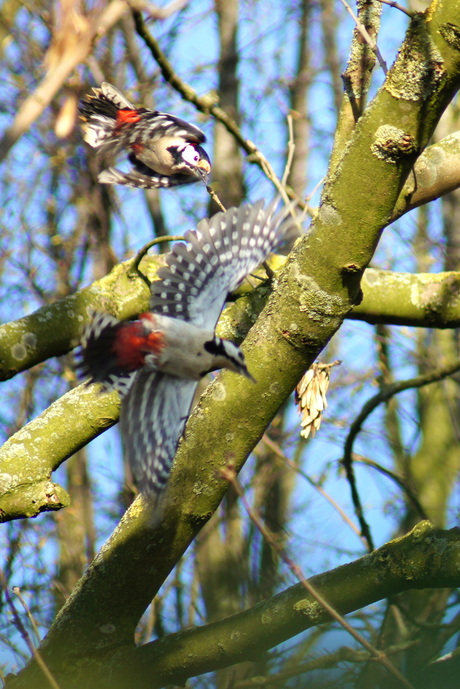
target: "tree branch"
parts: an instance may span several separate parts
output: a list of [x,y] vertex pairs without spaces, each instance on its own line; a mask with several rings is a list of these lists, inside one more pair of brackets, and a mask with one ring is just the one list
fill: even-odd
[[[161,523],[155,522],[141,498],[135,501],[57,616],[40,651],[66,681],[66,688],[85,685],[76,674],[77,666],[83,675],[97,648],[100,654],[132,648],[135,629],[139,618],[198,531],[216,509],[229,486],[218,471],[230,462],[238,472],[263,432],[305,371],[339,327],[359,296],[359,284],[418,153],[426,145],[443,110],[452,99],[460,83],[459,52],[450,27],[459,25],[456,3],[432,3],[429,12],[415,17],[404,43],[382,89],[362,115],[340,161],[340,174],[333,175],[326,183],[319,212],[309,234],[297,243],[277,282],[263,312],[244,342],[244,351],[257,385],[227,371],[220,374],[201,398],[200,404],[188,421],[186,436],[180,444],[164,499],[164,510]],[[379,595],[387,595],[391,590],[390,581],[411,587],[417,562],[412,558],[403,565],[401,553]],[[253,636],[245,638],[245,652],[258,652],[257,635],[271,632],[274,616],[258,620]],[[444,561],[434,585],[458,583],[459,560],[452,569],[452,561]],[[318,622],[319,607],[308,601],[295,609],[305,629],[305,616],[313,612]],[[150,683],[175,671],[170,657],[167,666],[158,663],[154,675],[149,673]],[[432,585],[431,573],[437,567],[431,552],[425,575],[417,579],[417,585]],[[348,595],[355,590],[353,577],[345,587],[342,573],[339,588]],[[115,675],[104,668],[103,683],[114,685]],[[22,685],[33,686],[30,670],[22,672]],[[367,579],[368,602],[379,582]],[[283,634],[271,635],[271,644],[283,640]],[[329,600],[340,609],[340,602],[328,591]],[[249,649],[249,639],[255,638],[253,649]],[[85,686],[103,686],[92,681]],[[142,647],[134,657],[142,658]],[[412,79],[406,79],[410,67]]]
[[347,319],[362,320],[372,324],[382,323],[390,325],[400,325],[435,328],[460,328],[460,272],[424,273],[400,273],[367,268],[365,272],[361,284],[363,296],[362,301],[347,315]]
[[394,221],[408,211],[434,200],[460,187],[460,131],[456,131],[438,142],[426,148],[416,161],[414,168],[414,174],[409,176],[396,204],[391,220]]
[[365,519],[353,469],[353,444],[365,421],[375,408],[400,392],[409,389],[422,387],[445,378],[460,370],[460,359],[446,366],[408,380],[396,382],[382,386],[379,392],[364,404],[361,411],[351,425],[344,446],[344,452],[342,461],[351,490],[355,511],[361,526],[362,532],[369,544],[369,549],[373,550],[373,543],[369,528]]
[[[124,681],[120,682],[119,689],[128,687],[129,677],[138,689],[161,687],[167,684],[183,684],[190,677],[248,660],[256,660],[261,654],[304,630],[325,622],[331,618],[300,584],[296,585],[248,610],[215,623],[171,635],[134,650],[125,667]],[[456,587],[460,584],[460,533],[458,527],[448,531],[433,528],[428,522],[421,522],[409,534],[388,543],[373,553],[351,563],[311,578],[310,582],[340,614],[346,614],[382,599],[410,589]]]

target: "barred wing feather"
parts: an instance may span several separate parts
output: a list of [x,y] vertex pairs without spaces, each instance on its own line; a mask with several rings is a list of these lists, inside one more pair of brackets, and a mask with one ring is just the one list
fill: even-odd
[[138,371],[134,381],[127,395],[123,400],[120,424],[125,453],[130,463],[137,485],[146,493],[157,495],[164,489],[168,479],[172,462],[189,413],[197,385],[196,381],[180,378],[145,368]]
[[209,220],[202,220],[195,229],[185,234],[186,243],[177,243],[166,257],[166,265],[158,271],[159,280],[151,285],[151,310],[188,321],[199,327],[210,329],[214,328],[229,293],[236,289],[245,277],[266,259],[284,239],[286,233],[292,225],[292,220],[285,220],[290,208],[284,208],[275,214],[277,199],[265,208],[263,201],[218,213]]

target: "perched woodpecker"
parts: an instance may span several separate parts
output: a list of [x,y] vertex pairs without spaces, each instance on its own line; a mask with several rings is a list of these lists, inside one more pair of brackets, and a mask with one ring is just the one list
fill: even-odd
[[169,114],[144,108],[137,108],[128,101],[119,90],[107,82],[103,82],[100,88],[93,88],[94,93],[83,98],[79,107],[80,116],[84,123],[82,127],[84,140],[94,148],[115,154],[126,151],[133,169],[127,173],[111,167],[101,172],[98,178],[99,182],[109,184],[113,183],[144,188],[164,188],[193,183],[201,180],[206,183],[211,169],[210,160],[205,150],[199,145],[205,141],[204,133],[197,127]]
[[251,379],[243,353],[234,343],[216,336],[215,327],[227,297],[289,234],[293,224],[287,217],[288,208],[275,213],[276,201],[264,208],[264,201],[229,209],[199,223],[196,229],[185,234],[186,243],[176,243],[166,258],[166,265],[158,270],[158,279],[151,284],[151,311],[141,314],[136,321],[120,321],[108,314],[96,313],[83,333],[80,367],[83,373],[90,376],[90,382],[100,382],[105,390],[117,389],[123,398],[120,422],[124,447],[139,487],[148,494],[158,495],[166,484],[174,456],[188,416],[198,381],[209,372],[222,368],[227,368]]

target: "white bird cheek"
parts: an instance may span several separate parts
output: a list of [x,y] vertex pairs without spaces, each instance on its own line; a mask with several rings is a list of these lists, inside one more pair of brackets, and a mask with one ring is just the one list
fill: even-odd
[[199,159],[196,149],[192,145],[187,145],[182,152],[182,157],[185,162],[194,167],[197,163]]

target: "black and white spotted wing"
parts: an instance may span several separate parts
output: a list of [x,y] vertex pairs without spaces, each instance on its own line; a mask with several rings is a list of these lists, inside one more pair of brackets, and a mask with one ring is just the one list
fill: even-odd
[[113,346],[119,331],[123,326],[123,322],[107,313],[92,311],[91,317],[82,334],[79,348],[76,353],[77,367],[81,376],[89,378],[88,383],[101,383],[103,391],[109,392],[116,389],[122,397],[126,395],[133,381],[134,372],[120,366],[114,351]]
[[145,189],[170,188],[170,187],[188,184],[192,184],[200,181],[198,177],[179,173],[167,176],[156,172],[140,161],[136,161],[133,171],[125,172],[116,168],[110,167],[102,171],[98,176],[98,182],[105,184],[116,184]]
[[129,392],[123,400],[120,421],[120,425],[125,453],[130,463],[137,485],[146,493],[157,495],[164,489],[168,479],[172,462],[190,410],[196,388],[198,382],[143,368],[138,371]]
[[166,265],[158,270],[159,280],[151,283],[151,310],[182,319],[205,329],[214,329],[228,294],[237,288],[244,278],[267,258],[283,240],[292,225],[292,221],[285,218],[290,209],[285,207],[275,214],[277,199],[265,208],[263,201],[218,213],[208,220],[201,221],[196,229],[185,233],[186,243],[176,243],[166,258]]
[[206,138],[203,132],[196,126],[171,114],[142,107],[137,108],[114,86],[107,82],[102,82],[100,88],[93,88],[93,94],[85,96],[80,103],[79,112],[86,124],[84,125],[85,139],[90,145],[96,148],[105,148],[115,153],[133,144],[147,144],[164,137],[178,137],[188,142],[199,144],[205,142]]

